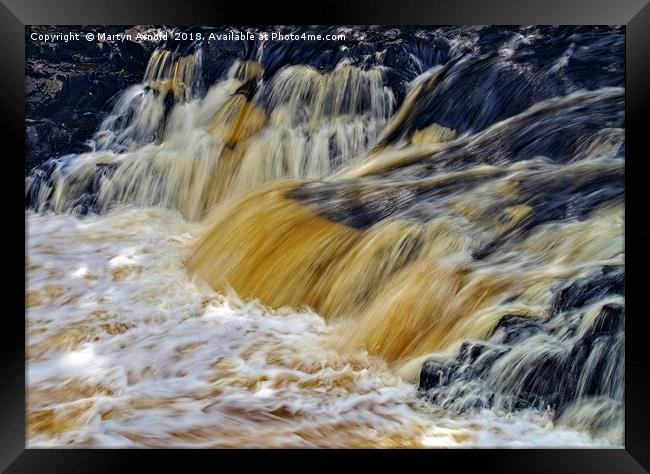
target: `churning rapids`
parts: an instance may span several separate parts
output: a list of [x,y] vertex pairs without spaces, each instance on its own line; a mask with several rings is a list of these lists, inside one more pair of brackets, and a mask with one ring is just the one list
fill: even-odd
[[[234,54],[199,42],[161,44],[152,54],[141,83],[125,87],[83,153],[54,157],[29,171],[26,179],[28,374],[27,426],[30,446],[289,447],[622,446],[624,437],[624,148],[623,30],[613,27],[485,27],[401,28],[363,27],[335,29],[348,35],[344,42],[248,42]],[[218,80],[206,81],[206,69],[220,69]]]

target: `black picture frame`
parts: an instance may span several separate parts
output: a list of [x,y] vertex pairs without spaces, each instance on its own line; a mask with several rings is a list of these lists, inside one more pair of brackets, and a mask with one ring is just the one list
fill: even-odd
[[5,300],[2,325],[4,336],[2,345],[0,407],[0,467],[7,472],[108,472],[137,470],[132,460],[139,457],[148,472],[161,467],[186,466],[189,459],[209,461],[214,469],[236,472],[249,470],[253,463],[281,462],[283,471],[296,467],[302,471],[315,467],[323,469],[368,469],[375,463],[392,470],[413,462],[425,469],[457,469],[471,462],[479,469],[497,472],[650,472],[650,373],[647,362],[646,333],[643,329],[646,308],[643,304],[644,283],[643,270],[648,268],[648,258],[641,245],[648,241],[643,166],[646,136],[650,127],[650,5],[647,0],[452,0],[421,2],[416,0],[332,1],[310,5],[312,10],[307,12],[305,3],[281,6],[275,1],[261,5],[239,2],[148,0],[144,1],[110,0],[0,0],[0,94],[2,127],[6,152],[3,165],[6,193],[4,215],[16,221],[4,231],[19,247],[25,228],[24,197],[24,167],[16,155],[24,155],[25,119],[25,25],[93,25],[174,24],[181,25],[244,24],[289,24],[472,25],[483,24],[506,25],[532,24],[539,25],[625,25],[626,43],[626,224],[625,228],[626,258],[626,414],[625,447],[620,449],[394,450],[293,451],[271,450],[57,450],[25,449],[25,329],[23,292],[25,284],[17,277],[25,268],[20,249],[5,248]]

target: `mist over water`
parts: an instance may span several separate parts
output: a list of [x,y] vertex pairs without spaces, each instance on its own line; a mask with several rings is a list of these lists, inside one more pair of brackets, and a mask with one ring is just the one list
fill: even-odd
[[123,89],[83,153],[54,157],[30,171],[26,178],[27,220],[28,432],[30,446],[367,447],[542,446],[622,446],[624,434],[624,147],[623,32],[615,27],[405,28],[360,27],[335,30],[348,33],[345,43],[250,43],[235,58],[207,43],[167,44],[153,51],[141,83]]

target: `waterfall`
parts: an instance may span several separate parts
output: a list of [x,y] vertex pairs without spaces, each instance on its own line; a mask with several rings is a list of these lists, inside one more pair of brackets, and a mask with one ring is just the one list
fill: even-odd
[[[234,436],[245,444],[273,446],[276,430],[285,445],[355,444],[355,438],[369,445],[423,445],[434,421],[527,416],[617,446],[624,438],[624,88],[615,64],[623,53],[618,29],[553,27],[392,29],[367,27],[345,44],[303,45],[259,41],[236,55],[199,42],[181,50],[161,46],[152,53],[141,82],[122,90],[83,153],[53,157],[25,177],[30,221],[38,222],[59,239],[50,244],[39,231],[33,239],[35,287],[28,295],[28,305],[43,321],[48,303],[74,322],[35,333],[35,364],[52,348],[79,350],[92,321],[110,319],[110,305],[87,321],[75,304],[96,305],[67,294],[81,277],[92,288],[112,288],[100,294],[127,316],[111,329],[125,349],[131,343],[151,359],[116,375],[94,360],[120,388],[102,389],[112,397],[152,375],[181,380],[151,402],[154,411],[183,400],[199,400],[202,414],[220,423],[174,429],[172,436],[190,444]],[[60,255],[64,229],[73,229],[82,255],[106,254],[107,263],[94,257],[57,285],[48,280],[48,255]],[[165,327],[165,337],[174,338],[177,324],[181,345],[150,339],[151,327]],[[212,83],[204,82],[217,63],[221,69]],[[113,292],[126,295],[129,306],[115,300]],[[130,305],[141,309],[145,318],[129,312]],[[197,377],[183,390],[184,377]],[[389,434],[379,440],[375,427]],[[455,444],[468,433],[452,435]]]

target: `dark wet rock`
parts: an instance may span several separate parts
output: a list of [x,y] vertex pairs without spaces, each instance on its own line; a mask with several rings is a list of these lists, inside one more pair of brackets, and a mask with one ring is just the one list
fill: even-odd
[[50,157],[88,150],[84,143],[91,138],[110,108],[110,100],[127,86],[141,80],[149,58],[156,45],[151,42],[137,42],[127,41],[105,42],[95,41],[45,42],[33,41],[28,37],[32,33],[103,32],[111,34],[124,32],[129,27],[71,27],[31,26],[26,31],[26,109],[27,131],[25,168],[31,169]]
[[460,364],[455,361],[444,361],[432,359],[426,362],[423,366],[420,377],[420,388],[429,389],[447,385],[455,380],[459,377],[459,372]]
[[552,304],[552,312],[555,314],[565,311],[586,306],[589,302],[594,301],[607,295],[624,295],[624,270],[606,270],[595,274],[591,277],[578,280],[562,288],[557,292]]
[[63,126],[55,124],[52,120],[46,119],[36,120],[26,119],[26,166],[29,168],[38,163],[39,157],[46,156],[52,153],[61,153],[69,147],[71,139],[71,135]]
[[484,343],[478,342],[472,342],[466,341],[460,346],[459,352],[458,359],[463,362],[469,364],[474,363],[481,354],[485,352],[486,346]]
[[531,406],[543,409],[547,406],[558,407],[567,402],[571,395],[572,386],[564,384],[567,368],[572,362],[566,353],[553,353],[535,360],[526,371],[521,371],[521,378],[517,381],[518,385],[515,405],[516,409],[523,409]]
[[430,359],[424,363],[420,375],[419,390],[428,390],[438,387],[445,387],[458,380],[464,380],[480,376],[481,373],[493,365],[495,361],[509,350],[507,347],[499,346],[489,346],[480,341],[466,341],[461,345],[458,355],[455,360],[437,359]]
[[[585,146],[592,143],[602,143],[604,132],[613,129],[620,131],[624,126],[624,89],[613,89],[608,91],[582,92],[575,96],[548,101],[536,109],[522,109],[515,115],[507,115],[511,120],[504,124],[489,128],[477,134],[450,143],[441,150],[414,163],[410,162],[380,174],[384,178],[415,177],[424,178],[443,171],[457,171],[481,164],[500,165],[543,157],[555,163],[569,163],[585,152]],[[619,148],[623,142],[623,134],[612,132],[607,140],[620,156]],[[421,125],[406,125],[405,129],[421,129]]]
[[500,331],[503,334],[499,341],[504,344],[509,344],[524,340],[542,331],[541,322],[536,317],[512,315],[507,315],[501,318],[494,331],[494,335],[498,335]]
[[[421,394],[432,403],[452,410],[465,411],[495,405],[509,411],[531,408],[555,410],[555,418],[560,417],[565,409],[581,400],[599,398],[622,401],[624,369],[623,339],[624,333],[624,305],[616,303],[603,303],[596,317],[585,327],[586,308],[611,295],[622,294],[622,271],[613,267],[605,267],[591,275],[563,285],[555,291],[556,311],[545,318],[527,316],[507,315],[501,318],[489,339],[483,342],[469,341],[462,344],[456,357],[451,360],[438,359],[425,362],[421,371],[419,389]],[[509,366],[509,373],[503,373],[501,366]]]
[[[479,54],[458,63],[445,72],[438,85],[418,107],[411,120],[413,129],[419,129],[434,123],[454,129],[459,133],[480,131],[494,123],[520,113],[537,102],[566,95],[579,90],[593,90],[604,87],[624,87],[623,62],[624,40],[622,34],[613,34],[611,28],[586,28],[564,27],[555,28],[552,32],[546,27],[526,27],[518,28],[486,27],[478,31],[477,49],[490,54]],[[458,114],[454,105],[463,102],[464,110],[463,114]]]
[[624,309],[623,305],[617,304],[607,304],[602,307],[600,312],[589,331],[588,334],[601,335],[612,335],[618,333],[624,325]]
[[364,187],[363,183],[346,181],[337,183],[323,182],[312,182],[296,187],[288,193],[288,197],[302,201],[306,205],[327,218],[359,229],[366,229],[378,222],[413,204],[418,193],[414,190],[404,187],[383,190],[370,186]]
[[26,153],[25,166],[28,170],[41,163],[43,159],[70,153],[80,153],[88,150],[86,142],[96,130],[98,118],[104,115],[90,112],[82,113],[72,111],[62,114],[56,114],[52,119],[26,119]]
[[[491,216],[503,215],[505,208],[522,204],[530,208],[530,214],[519,221],[508,231],[487,242],[481,244],[473,253],[475,259],[480,260],[488,257],[508,243],[522,237],[539,225],[570,219],[583,219],[600,205],[622,199],[624,195],[624,166],[620,160],[612,160],[586,172],[577,167],[572,169],[541,161],[538,169],[518,174],[518,195],[515,199],[507,197],[497,199],[484,215]],[[454,210],[446,206],[446,199],[458,193],[470,193],[472,189],[498,176],[496,172],[491,175],[471,177],[458,173],[458,177],[427,187],[408,186],[395,181],[367,180],[361,179],[314,182],[299,186],[289,193],[289,197],[299,200],[325,218],[357,228],[365,229],[385,219],[397,216],[406,219],[427,222],[439,216],[454,214]],[[417,174],[419,163],[413,163],[413,172]],[[486,221],[485,225],[492,226],[492,222]],[[478,220],[477,225],[484,225]]]

